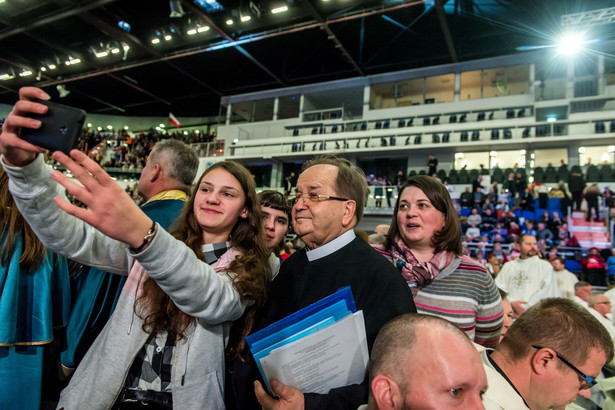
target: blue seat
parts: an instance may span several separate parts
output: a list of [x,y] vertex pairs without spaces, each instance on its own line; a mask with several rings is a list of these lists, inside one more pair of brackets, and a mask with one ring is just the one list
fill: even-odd
[[460,216],[464,216],[466,217],[470,215],[471,209],[469,208],[461,208],[460,212]]
[[523,210],[522,213],[522,217],[526,220],[535,220],[535,212]]
[[580,271],[580,263],[577,261],[572,259],[568,260],[569,259],[565,260],[565,268],[569,271],[573,273],[579,273]]
[[548,210],[552,212],[553,211],[557,211],[559,212],[561,208],[561,199],[559,198],[549,198],[548,201]]

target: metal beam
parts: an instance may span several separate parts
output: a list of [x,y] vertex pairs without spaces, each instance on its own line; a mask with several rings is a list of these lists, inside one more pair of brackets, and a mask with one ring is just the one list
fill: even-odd
[[445,13],[443,7],[447,0],[435,0],[435,7],[442,31],[453,63],[458,62],[458,58],[452,38],[449,26],[447,22]]
[[304,6],[308,9],[310,13],[318,22],[322,24],[322,28],[327,32],[329,38],[341,52],[359,75],[365,76],[364,72],[334,33],[331,29],[328,23],[326,23],[322,17],[314,7],[310,1],[304,1]]
[[24,25],[17,27],[13,27],[7,30],[0,32],[0,40],[28,31],[30,31],[34,29],[75,15],[89,10],[97,8],[116,1],[118,0],[96,0],[80,6],[71,6],[57,12],[53,13]]
[[286,83],[272,72],[265,66],[242,47],[238,44],[236,40],[230,36],[223,30],[219,27],[205,14],[196,6],[190,2],[183,2],[183,6],[191,11],[206,22],[208,26],[219,34],[243,55],[256,65],[268,75],[281,85],[286,87]]
[[[41,84],[41,86],[47,86],[71,82],[106,74],[149,65],[161,62],[200,54],[230,47],[236,47],[240,45],[247,44],[263,40],[323,27],[324,23],[310,22],[310,23],[299,25],[282,30],[273,31],[259,34],[236,40],[231,43],[225,40],[219,43],[183,50],[179,52],[166,55],[160,58],[156,58],[130,63],[120,66],[99,69],[99,71],[80,74],[70,77],[66,77],[62,80],[57,80],[51,81]],[[396,10],[423,4],[423,0],[416,0],[388,7],[382,7],[338,18],[327,20],[325,24],[332,24],[384,13],[389,11]]]

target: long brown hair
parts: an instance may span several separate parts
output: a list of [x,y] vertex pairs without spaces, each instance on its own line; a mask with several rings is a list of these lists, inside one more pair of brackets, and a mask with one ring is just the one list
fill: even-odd
[[385,249],[390,249],[393,239],[399,232],[397,220],[400,199],[404,190],[409,187],[413,186],[419,188],[428,198],[434,207],[444,215],[445,220],[445,224],[443,228],[435,232],[431,240],[431,245],[436,253],[443,251],[452,252],[459,256],[462,254],[461,231],[461,227],[458,214],[454,208],[450,195],[442,183],[430,176],[422,175],[418,175],[409,178],[399,191],[390,228],[387,234],[387,240],[385,244]]
[[8,189],[8,177],[3,169],[0,166],[0,237],[4,241],[0,261],[4,266],[8,263],[15,249],[16,240],[19,236],[23,242],[23,249],[19,259],[20,269],[22,272],[30,274],[36,271],[44,261],[46,256],[46,249],[36,236],[15,205],[13,198]]
[[[203,248],[203,232],[194,214],[195,194],[203,177],[213,170],[220,168],[231,174],[240,184],[245,196],[245,207],[248,212],[246,218],[239,218],[232,229],[230,237],[231,245],[241,251],[241,256],[231,263],[229,270],[234,273],[231,277],[234,286],[244,301],[254,301],[253,305],[245,311],[243,317],[233,323],[226,355],[234,357],[243,351],[245,344],[244,340],[251,330],[256,309],[262,306],[266,298],[271,275],[268,259],[269,253],[266,246],[260,206],[253,177],[245,167],[233,161],[223,161],[210,166],[201,176],[175,225],[170,229],[170,233],[193,250],[198,258],[204,261]],[[135,311],[144,320],[143,329],[148,332],[165,331],[179,339],[183,338],[187,329],[194,323],[194,318],[182,312],[154,280],[148,277],[143,284],[143,293],[139,300],[146,301],[147,308],[143,318],[135,304]]]

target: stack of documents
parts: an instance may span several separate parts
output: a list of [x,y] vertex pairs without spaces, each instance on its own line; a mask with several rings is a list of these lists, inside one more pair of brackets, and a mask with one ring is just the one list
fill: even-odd
[[247,337],[246,340],[271,394],[270,381],[274,378],[305,393],[325,393],[334,388],[361,383],[364,379],[369,356],[368,352],[365,327],[362,311],[357,312],[350,287],[344,287],[335,293]]

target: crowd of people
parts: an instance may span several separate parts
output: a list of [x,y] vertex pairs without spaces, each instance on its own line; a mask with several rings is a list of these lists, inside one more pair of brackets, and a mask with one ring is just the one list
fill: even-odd
[[157,142],[169,139],[177,140],[197,148],[201,144],[215,141],[215,136],[199,130],[192,130],[188,132],[173,131],[169,132],[152,128],[146,132],[141,132],[135,136],[122,129],[113,131],[97,131],[91,128],[84,128],[83,132],[77,145],[77,149],[88,154],[92,159],[104,168],[115,168],[126,170],[141,171],[145,166],[146,160]]
[[[401,181],[390,227],[377,226],[373,235],[362,235],[354,230],[361,220],[369,190],[364,172],[346,159],[329,154],[308,160],[296,178],[291,197],[276,191],[258,192],[248,169],[233,161],[219,161],[197,176],[198,154],[181,140],[167,139],[151,144],[137,187],[144,200],[139,206],[91,157],[79,151],[51,154],[80,184],[44,163],[41,149],[19,138],[20,130],[41,125],[27,114],[44,112],[46,107],[31,100],[50,98],[40,89],[24,88],[0,135],[3,239],[0,345],[0,376],[3,400],[20,408],[39,408],[46,399],[59,408],[166,409],[325,409],[461,408],[474,409],[561,408],[594,385],[604,366],[613,359],[613,338],[596,315],[561,296],[554,265],[538,257],[538,244],[534,233],[514,233],[518,256],[494,249],[488,267],[474,255],[465,255],[462,225],[446,186],[431,176],[415,176]],[[348,285],[357,309],[362,312],[367,349],[371,356],[368,373],[361,384],[340,384],[325,393],[301,390],[273,378],[266,392],[257,363],[247,347],[246,337],[328,296]],[[589,298],[588,309],[596,308],[605,301]],[[291,228],[298,239],[293,245],[285,240]],[[65,327],[65,336],[52,333],[56,325]],[[42,309],[49,320],[33,321]],[[67,202],[65,190],[80,203]],[[496,274],[499,258],[507,260]]]

